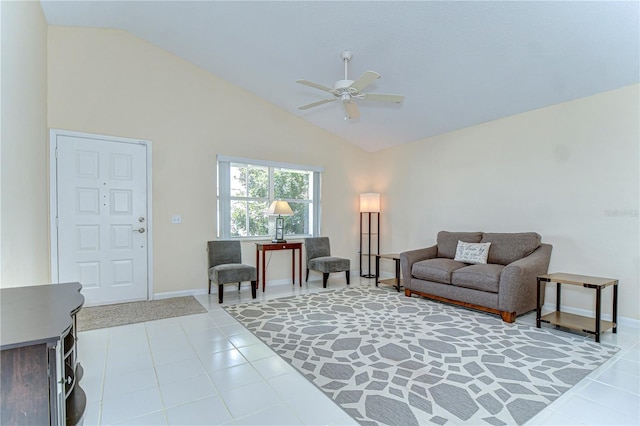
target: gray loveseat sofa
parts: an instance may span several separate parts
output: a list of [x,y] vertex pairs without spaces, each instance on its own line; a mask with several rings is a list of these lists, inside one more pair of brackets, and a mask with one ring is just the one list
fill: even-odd
[[[540,235],[532,232],[522,233],[446,232],[442,231],[437,234],[437,244],[431,247],[400,253],[401,266],[406,296],[417,295],[501,315],[502,319],[507,322],[514,322],[517,315],[536,309],[537,276],[547,273],[552,249],[551,245],[541,243]],[[490,243],[487,264],[469,264],[454,260],[458,241],[470,243]]]

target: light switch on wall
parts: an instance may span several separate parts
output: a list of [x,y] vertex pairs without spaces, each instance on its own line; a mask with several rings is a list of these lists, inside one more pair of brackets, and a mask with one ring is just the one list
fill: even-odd
[[172,223],[175,224],[179,224],[183,221],[182,220],[180,215],[176,215],[172,216]]

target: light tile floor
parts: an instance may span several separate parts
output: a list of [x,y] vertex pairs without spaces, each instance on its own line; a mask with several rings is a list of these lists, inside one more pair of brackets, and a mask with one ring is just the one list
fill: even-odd
[[[86,425],[329,425],[352,425],[357,424],[326,396],[230,316],[217,302],[217,294],[197,296],[198,300],[208,309],[207,313],[78,333],[78,357],[86,372],[80,383],[89,398],[85,420]],[[619,346],[621,351],[531,420],[531,425],[640,425],[640,330],[619,328],[618,334],[605,333],[601,341]],[[343,280],[337,279],[329,281],[329,289],[323,290],[320,281],[310,282],[302,286],[272,285],[266,293],[258,292],[258,300],[344,288]],[[246,283],[239,293],[232,285],[225,288],[225,304],[251,302],[249,289]],[[373,286],[373,280],[353,277],[351,285]],[[535,324],[535,314],[529,314],[517,320]],[[380,286],[394,292],[392,287]]]

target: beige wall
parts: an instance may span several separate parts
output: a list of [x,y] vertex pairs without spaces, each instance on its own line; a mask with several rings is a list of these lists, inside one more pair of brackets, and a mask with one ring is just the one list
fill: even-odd
[[[215,154],[221,154],[307,164],[325,167],[323,186],[323,234],[331,236],[335,252],[351,256],[354,270],[357,266],[357,194],[375,189],[383,194],[382,251],[394,252],[431,245],[438,230],[537,231],[554,247],[550,270],[616,277],[620,279],[620,315],[639,320],[639,182],[638,85],[511,117],[371,154],[367,153],[182,60],[122,31],[49,27],[48,127],[153,140],[155,293],[200,289],[206,285],[204,241],[215,237]],[[47,225],[46,138],[44,80],[47,53],[43,40],[46,27],[38,7],[2,4],[2,277],[21,284],[48,279]],[[593,310],[593,297],[587,292],[568,289],[564,302],[574,309]],[[285,279],[288,274],[288,256],[274,256],[269,268],[269,279]],[[247,243],[243,253],[247,262],[254,263],[253,244]],[[173,214],[182,214],[182,225],[169,224]],[[605,311],[609,313],[609,291],[605,293]],[[7,68],[8,57],[20,66]]]
[[0,217],[1,249],[0,286],[6,287],[49,283],[48,179],[46,103],[47,89],[47,26],[39,2],[9,2],[3,1],[1,5],[1,50],[2,54],[1,77],[1,184],[0,193],[1,213]]
[[[154,289],[155,294],[206,288],[207,282],[206,241],[216,237],[216,155],[220,154],[324,167],[322,186],[322,234],[331,237],[333,251],[352,258],[352,265],[357,261],[357,198],[360,191],[367,190],[366,152],[183,60],[123,31],[58,27],[49,27],[49,126],[53,128],[151,140],[153,153]],[[268,271],[269,280],[283,280],[290,276],[290,256],[285,253],[274,253]],[[243,246],[243,261],[255,264],[255,244],[246,242]],[[182,215],[182,225],[171,224],[171,216]]]
[[[458,230],[498,232],[536,231],[554,247],[549,270],[617,278],[621,281],[619,315],[640,320],[639,247],[639,140],[639,84],[629,87],[526,113],[375,153],[377,189],[383,194],[383,251],[399,251],[433,245],[438,230]],[[594,293],[568,287],[562,302],[575,309],[594,310]],[[611,313],[611,290],[604,294],[603,312]],[[556,301],[549,285],[548,301]]]

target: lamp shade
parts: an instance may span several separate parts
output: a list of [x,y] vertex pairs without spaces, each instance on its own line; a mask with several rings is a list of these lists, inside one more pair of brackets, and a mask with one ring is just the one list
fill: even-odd
[[292,210],[287,201],[278,200],[272,202],[267,212],[268,215],[274,215],[289,216],[294,214]]
[[380,212],[380,193],[364,193],[360,195],[360,212]]

